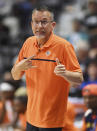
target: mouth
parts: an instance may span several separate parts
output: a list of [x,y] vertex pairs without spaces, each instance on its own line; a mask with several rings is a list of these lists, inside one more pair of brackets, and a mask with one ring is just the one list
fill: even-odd
[[44,36],[45,35],[45,31],[37,31],[35,32],[36,36]]
[[41,34],[46,32],[44,31],[37,31],[34,33],[38,33]]

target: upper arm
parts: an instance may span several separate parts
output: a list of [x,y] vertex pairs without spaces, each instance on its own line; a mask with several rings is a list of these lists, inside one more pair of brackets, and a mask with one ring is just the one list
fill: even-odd
[[63,61],[65,66],[67,70],[74,72],[77,72],[82,73],[79,62],[78,61],[78,60],[73,47],[72,44],[68,43],[68,44],[64,46],[63,57]]

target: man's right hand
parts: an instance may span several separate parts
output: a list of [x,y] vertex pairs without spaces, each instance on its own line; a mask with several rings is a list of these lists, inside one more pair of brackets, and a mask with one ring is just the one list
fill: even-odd
[[13,77],[14,80],[18,80],[21,79],[22,75],[23,75],[25,70],[33,68],[36,68],[37,66],[32,65],[32,60],[30,60],[36,56],[32,56],[26,59],[21,60],[18,64],[14,65],[11,71],[11,73]]
[[20,71],[24,71],[31,68],[36,68],[37,66],[32,65],[32,60],[30,60],[36,56],[32,56],[30,57],[29,57],[26,59],[21,60],[16,66],[16,68]]

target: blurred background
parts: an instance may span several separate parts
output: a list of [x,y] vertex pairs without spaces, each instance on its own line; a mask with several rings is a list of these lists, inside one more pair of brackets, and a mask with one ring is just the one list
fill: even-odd
[[[1,113],[0,114],[0,123],[1,127],[0,131],[7,131],[7,130],[3,124],[9,125],[13,124],[14,125],[13,123],[18,123],[20,122],[19,112],[17,110],[13,109],[13,102],[16,96],[13,94],[15,94],[17,90],[21,89],[21,86],[25,91],[25,77],[21,78],[23,79],[18,81],[13,81],[12,77],[10,73],[12,66],[16,59],[20,49],[22,47],[23,43],[28,37],[33,35],[31,28],[31,24],[30,26],[32,12],[35,7],[42,5],[46,5],[54,12],[55,16],[55,20],[57,24],[55,30],[54,29],[55,34],[56,34],[66,39],[73,45],[80,64],[82,70],[84,75],[84,81],[81,85],[80,87],[76,88],[71,87],[70,89],[69,98],[69,102],[72,103],[75,109],[74,110],[75,114],[74,118],[74,125],[79,129],[80,129],[82,125],[82,121],[85,110],[85,106],[83,100],[82,94],[81,92],[84,86],[90,83],[96,83],[97,85],[97,0],[0,0],[0,103],[1,101],[0,109]],[[20,99],[24,100],[22,102],[27,102],[26,94],[24,90],[23,93],[25,94],[21,94],[22,90],[18,91],[20,96],[18,97],[25,97]],[[6,122],[4,121],[6,112],[11,114],[10,115],[11,118]],[[12,110],[15,110],[16,115],[12,115]],[[9,131],[13,130],[14,129],[10,126],[9,127]],[[6,94],[11,94],[7,97]],[[14,127],[16,127],[16,125],[20,125],[21,124],[16,124]],[[13,121],[13,116],[15,117]],[[24,113],[23,108],[22,111]]]

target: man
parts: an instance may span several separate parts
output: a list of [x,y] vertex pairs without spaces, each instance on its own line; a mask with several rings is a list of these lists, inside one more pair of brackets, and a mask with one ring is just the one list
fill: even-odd
[[64,127],[65,121],[64,117],[65,117],[69,87],[71,83],[78,85],[82,82],[83,78],[78,62],[73,49],[72,45],[65,40],[53,34],[53,30],[55,26],[56,23],[54,22],[53,13],[49,11],[46,7],[42,8],[39,8],[34,10],[32,14],[32,21],[31,23],[33,32],[35,36],[28,38],[24,44],[20,52],[16,63],[12,69],[12,75],[15,80],[19,80],[25,72],[26,76],[27,90],[28,94],[27,115],[27,131],[31,131],[39,129],[40,130],[50,130],[61,131],[62,127]]
[[85,114],[83,126],[82,131],[97,131],[97,84],[89,84],[87,85],[83,88],[82,93],[84,98],[85,104],[88,109]]

